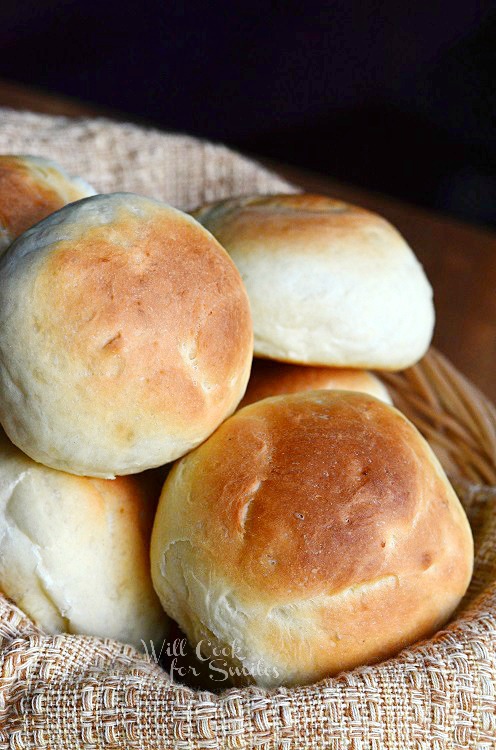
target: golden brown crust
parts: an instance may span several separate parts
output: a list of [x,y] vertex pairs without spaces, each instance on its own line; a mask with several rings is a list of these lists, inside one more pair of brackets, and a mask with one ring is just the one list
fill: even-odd
[[246,195],[210,203],[196,209],[190,213],[200,222],[214,220],[235,214],[244,209],[255,212],[265,212],[270,215],[276,210],[283,214],[326,214],[330,213],[341,214],[359,214],[372,216],[376,215],[360,207],[323,195],[308,193],[293,193],[289,194],[259,195]]
[[[307,682],[361,663],[380,659],[430,633],[448,618],[464,593],[470,579],[473,553],[469,526],[459,502],[426,442],[400,413],[372,397],[352,392],[320,391],[266,399],[244,408],[223,424],[207,442],[175,466],[164,487],[152,538],[152,576],[163,603],[193,639],[210,630],[224,645],[240,631],[247,649],[277,666],[283,683]],[[187,603],[183,601],[174,570],[190,576]],[[202,603],[201,582],[209,581],[208,620]]]
[[[218,242],[189,216],[153,200],[127,193],[93,197],[68,206],[23,235],[4,255],[0,311],[5,334],[0,344],[0,372],[6,383],[0,403],[1,421],[11,440],[34,459],[58,469],[97,477],[133,473],[174,460],[206,438],[236,407],[245,390],[252,358],[252,323],[247,295],[236,267]],[[25,402],[18,404],[19,388],[28,395]]]
[[2,160],[0,164],[0,221],[4,227],[8,229],[12,237],[17,237],[30,227],[64,205],[55,190],[47,188],[35,182],[29,170],[21,168],[16,164]]
[[[373,398],[361,394],[320,392],[266,400],[248,407],[223,426],[202,449],[201,470],[192,477],[191,492],[202,501],[193,506],[196,519],[202,523],[192,542],[205,547],[205,538],[225,576],[232,577],[234,570],[244,571],[238,583],[277,603],[280,596],[285,600],[324,591],[330,595],[351,584],[356,585],[385,576],[392,570],[421,571],[424,555],[436,556],[451,515],[445,479],[436,473],[423,473],[426,451],[421,436],[413,435],[411,424]],[[413,539],[409,532],[416,518],[427,514],[432,522],[421,525]],[[406,534],[409,543],[398,548],[394,533]]]
[[298,253],[304,252],[312,255],[319,252],[319,235],[323,236],[325,245],[329,230],[340,235],[355,234],[358,242],[367,230],[367,225],[386,227],[392,234],[398,234],[382,217],[357,206],[325,196],[307,193],[261,196],[243,196],[207,205],[191,213],[210,230],[228,250],[239,245],[248,252],[255,251],[256,242],[267,245],[268,253],[273,250],[273,240],[287,240],[283,252],[291,254],[293,246]]
[[[75,186],[71,186],[69,180],[65,180],[55,166],[48,163],[44,166],[44,170],[51,178],[52,184],[33,169],[33,160],[28,157],[9,155],[0,155],[0,224],[9,234],[11,239],[18,237],[29,228],[69,202],[77,200],[88,195]],[[63,193],[56,189],[57,181],[64,180]]]
[[[125,390],[129,383],[142,381],[147,387],[135,392],[136,404],[156,413],[175,414],[178,430],[188,430],[192,419],[202,420],[224,408],[222,389],[214,387],[246,367],[246,347],[238,345],[251,339],[251,321],[245,293],[235,269],[218,243],[191,223],[166,212],[156,211],[152,220],[145,223],[138,216],[122,211],[116,215],[112,232],[105,226],[88,229],[80,240],[61,241],[49,257],[36,282],[34,304],[43,323],[43,336],[48,342],[56,338],[67,342],[67,354],[87,362],[92,377],[85,386],[98,398],[111,399],[115,407],[115,391]],[[55,308],[51,301],[55,289],[61,302]],[[198,374],[206,388],[199,387]],[[88,306],[89,289],[91,293],[91,310]],[[213,421],[220,421],[222,417],[215,414]],[[124,428],[121,438],[128,439]]]
[[355,369],[295,365],[263,359],[254,358],[250,378],[245,395],[238,408],[241,408],[262,399],[283,394],[322,389],[339,390],[348,390],[368,393],[386,402],[391,403],[387,390],[380,380],[368,371]]

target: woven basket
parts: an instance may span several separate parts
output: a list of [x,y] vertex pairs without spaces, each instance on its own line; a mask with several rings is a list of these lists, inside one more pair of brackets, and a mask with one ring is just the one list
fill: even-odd
[[[403,373],[383,375],[397,405],[411,418],[429,440],[452,477],[469,516],[475,534],[476,558],[473,582],[452,623],[433,638],[404,651],[398,657],[372,667],[364,667],[308,687],[270,691],[258,688],[230,689],[219,695],[174,684],[164,671],[130,647],[111,641],[72,635],[46,636],[15,606],[0,597],[0,748],[34,748],[75,749],[118,748],[164,749],[217,748],[376,750],[438,750],[450,748],[486,750],[496,747],[496,492],[490,485],[496,485],[496,411],[439,353],[431,351],[420,364]],[[239,193],[289,191],[295,188],[255,164],[221,147],[188,138],[102,121],[75,121],[0,110],[0,152],[34,153],[53,157],[103,190],[129,190],[159,197],[187,210],[205,201]]]

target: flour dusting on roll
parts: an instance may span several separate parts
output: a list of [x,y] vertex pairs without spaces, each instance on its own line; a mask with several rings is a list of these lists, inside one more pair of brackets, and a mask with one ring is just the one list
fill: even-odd
[[434,321],[432,290],[420,264],[403,238],[386,220],[371,212],[324,196],[305,194],[233,198],[206,206],[193,213],[197,219],[214,234],[229,253],[239,269],[249,294],[253,317],[256,355],[294,363],[391,370],[406,368],[421,358],[426,351],[432,336]]
[[78,477],[50,469],[35,462],[18,450],[0,430],[0,589],[8,596],[45,631],[51,633],[66,632],[113,638],[141,648],[152,640],[159,646],[167,633],[167,621],[152,586],[149,567],[149,540],[158,494],[153,479],[145,476],[120,478],[113,481]]

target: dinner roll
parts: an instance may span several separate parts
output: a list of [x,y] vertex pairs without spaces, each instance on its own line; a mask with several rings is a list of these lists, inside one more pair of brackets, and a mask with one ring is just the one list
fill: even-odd
[[166,619],[152,586],[149,569],[149,540],[158,493],[153,492],[153,477],[129,477],[110,480],[77,477],[42,466],[19,451],[0,430],[0,589],[48,633],[65,632],[115,638],[141,648],[151,640],[159,643],[166,634]]
[[392,401],[386,388],[378,378],[369,371],[323,367],[294,365],[261,359],[254,359],[250,377],[245,395],[240,404],[239,408],[268,397],[289,393],[323,389],[357,391],[370,394],[391,405]]
[[244,408],[224,423],[207,442],[176,464],[164,485],[153,529],[151,549],[153,583],[166,612],[177,621],[192,642],[206,654],[225,647],[229,666],[249,681],[268,686],[308,683],[357,665],[383,659],[435,630],[447,620],[465,592],[471,576],[473,553],[471,533],[464,511],[431,449],[410,422],[395,409],[366,394],[324,390],[268,398]]
[[45,217],[69,203],[95,194],[94,189],[81,178],[69,175],[61,166],[51,160],[40,157],[21,155],[0,155],[0,253],[19,235]]
[[203,441],[236,407],[245,390],[252,358],[252,326],[247,295],[236,267],[215,239],[190,216],[152,199],[130,194],[99,195],[70,205],[51,215],[13,243],[0,262],[0,421],[12,441],[36,461],[74,474],[109,477],[137,472],[172,461]]
[[255,337],[255,354],[293,363],[394,370],[410,366],[424,355],[431,339],[434,321],[431,287],[412,251],[398,232],[384,219],[368,211],[324,196],[299,194],[234,198],[207,206],[194,213],[197,219],[214,234],[229,253],[239,269],[250,297]]

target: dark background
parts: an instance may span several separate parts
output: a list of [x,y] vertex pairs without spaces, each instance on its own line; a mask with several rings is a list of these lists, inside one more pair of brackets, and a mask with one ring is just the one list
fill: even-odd
[[184,131],[234,145],[246,152],[266,155],[478,222],[496,224],[496,2],[451,2],[409,3],[393,1],[301,2],[181,3],[78,0],[0,0],[0,76],[102,105],[167,129]]

